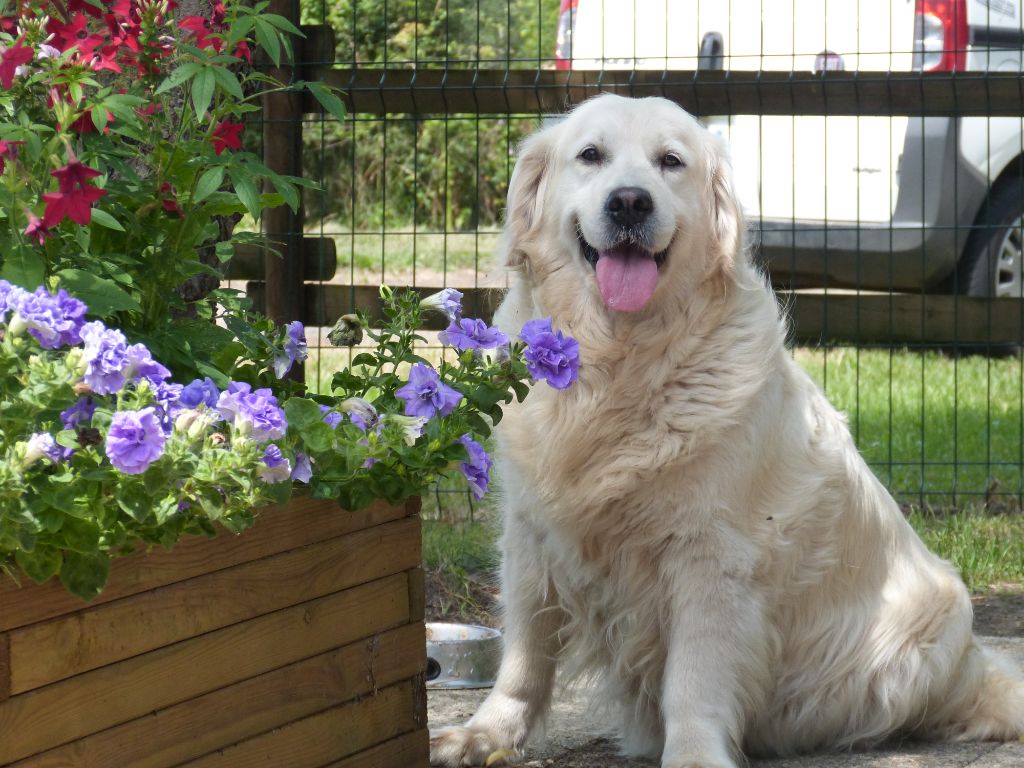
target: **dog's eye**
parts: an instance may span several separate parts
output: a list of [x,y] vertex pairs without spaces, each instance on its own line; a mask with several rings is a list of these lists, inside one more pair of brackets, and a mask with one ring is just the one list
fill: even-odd
[[586,163],[596,163],[600,161],[601,157],[600,153],[597,148],[591,145],[586,147],[579,153],[578,158]]
[[662,166],[667,168],[684,167],[687,165],[685,163],[677,154],[669,152],[664,155],[661,161]]

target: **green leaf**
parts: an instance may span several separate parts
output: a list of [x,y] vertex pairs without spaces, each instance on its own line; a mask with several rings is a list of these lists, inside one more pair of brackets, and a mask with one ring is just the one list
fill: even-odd
[[346,108],[343,102],[330,87],[322,83],[306,82],[305,86],[310,91],[325,110],[339,121],[344,121],[346,114]]
[[124,227],[119,223],[117,219],[103,209],[93,207],[91,221],[96,224],[120,232],[125,232]]
[[116,487],[114,495],[119,506],[136,521],[144,524],[151,515],[152,499],[141,483],[135,483],[125,480]]
[[303,430],[317,423],[323,423],[318,403],[310,399],[298,397],[292,397],[285,402],[284,409],[288,424],[299,430]]
[[100,529],[94,522],[69,516],[64,519],[61,531],[65,545],[68,549],[81,553],[88,554],[98,551],[100,536]]
[[322,452],[330,450],[333,446],[335,437],[335,431],[327,424],[321,420],[313,424],[299,429],[300,435],[304,443],[308,449],[314,452]]
[[221,67],[213,67],[212,70],[217,83],[221,88],[235,98],[240,100],[244,98],[244,93],[241,86],[236,77],[233,73],[226,69]]
[[262,210],[260,195],[255,185],[246,171],[242,168],[233,167],[229,172],[231,180],[239,199],[253,218],[258,219]]
[[201,120],[205,114],[211,103],[213,96],[216,83],[215,77],[211,68],[205,66],[195,78],[192,85],[191,96],[196,118]]
[[275,66],[280,66],[280,42],[276,29],[258,16],[255,20],[254,30],[256,39],[259,45],[265,50]]
[[91,314],[101,317],[107,317],[114,312],[127,310],[142,311],[138,301],[113,281],[82,270],[69,268],[58,272],[62,285],[72,294],[86,303]]
[[3,265],[0,271],[1,278],[32,291],[42,283],[45,271],[45,266],[42,256],[32,248],[25,246],[16,246],[9,253],[0,255],[3,260]]
[[174,88],[180,86],[200,72],[203,68],[200,64],[193,62],[188,62],[175,69],[169,77],[161,83],[159,87],[155,91],[154,95],[159,95]]
[[63,558],[60,550],[50,546],[40,545],[29,551],[21,549],[15,551],[15,559],[19,567],[36,583],[44,583],[60,571]]
[[290,34],[305,38],[305,34],[286,18],[276,14],[261,14],[260,19]]
[[193,198],[193,202],[200,202],[205,199],[218,190],[223,182],[225,174],[225,169],[221,166],[217,166],[207,170],[200,178],[196,185],[196,189]]
[[68,552],[65,556],[63,564],[60,568],[60,577],[63,584],[74,594],[85,600],[91,600],[101,591],[109,576],[109,556],[103,552],[88,554],[73,552]]

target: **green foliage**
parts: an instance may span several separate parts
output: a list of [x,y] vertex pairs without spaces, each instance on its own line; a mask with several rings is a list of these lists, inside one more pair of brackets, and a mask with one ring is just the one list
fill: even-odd
[[[414,221],[424,230],[451,231],[493,227],[500,219],[515,145],[537,126],[535,117],[480,119],[474,115],[455,115],[446,120],[427,118],[409,120],[401,116],[383,121],[363,120],[325,124],[322,131],[308,131],[304,148],[307,169],[332,169],[322,180],[325,193],[307,201],[308,210],[317,210],[355,230],[406,225]],[[534,68],[547,65],[553,56],[559,2],[538,3],[533,0],[454,0],[441,4],[402,0],[342,0],[326,4],[305,0],[302,9],[305,21],[330,24],[335,33],[337,62],[344,65],[406,67],[414,63],[420,67]]]
[[957,567],[968,586],[974,590],[1013,584],[1024,584],[1024,515],[993,515],[975,510],[945,514],[937,514],[914,509],[909,516],[910,522],[933,552],[950,561]]

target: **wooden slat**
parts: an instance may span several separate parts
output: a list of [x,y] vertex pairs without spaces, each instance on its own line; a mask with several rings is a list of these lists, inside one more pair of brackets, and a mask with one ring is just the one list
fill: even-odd
[[[381,318],[382,312],[378,286],[367,286],[317,285],[307,284],[305,300],[306,314],[302,321],[308,325],[331,326],[343,315],[358,310],[365,312],[370,318]],[[503,294],[502,289],[484,288],[460,288],[464,295],[463,304],[465,316],[490,319],[499,304]],[[447,326],[448,320],[440,313],[426,313],[423,318],[425,330],[441,330]],[[265,294],[265,284],[261,282],[248,282],[245,291],[259,308]],[[423,298],[442,289],[441,287],[414,287]]]
[[14,764],[13,768],[108,768],[115,765],[136,768],[167,768],[350,700],[422,673],[426,658],[423,623],[407,625],[301,661],[165,709]]
[[0,631],[22,626],[89,608],[157,587],[185,580],[210,571],[239,564],[401,518],[418,510],[418,500],[397,506],[376,502],[359,511],[346,511],[333,502],[299,497],[291,500],[286,507],[268,507],[261,511],[255,526],[239,535],[223,532],[215,539],[191,537],[178,543],[172,551],[157,549],[147,552],[143,551],[112,561],[109,581],[103,592],[89,604],[68,592],[56,578],[39,586],[28,582],[21,588],[7,578],[0,578]]
[[[308,281],[331,279],[337,270],[337,257],[336,244],[333,238],[305,236],[300,242],[304,279]],[[238,246],[227,267],[226,279],[235,280],[262,279],[265,273],[265,259],[275,257],[261,246],[245,244]]]
[[[323,68],[314,77],[343,90],[349,111],[377,116],[391,113],[445,115],[462,113],[490,115],[558,113],[599,93],[667,97],[696,115],[758,114],[767,115],[844,115],[1019,116],[1024,110],[1024,91],[1019,73],[987,72],[946,73],[882,72],[675,71],[636,70],[572,71],[521,69],[443,69]],[[308,95],[301,106],[308,113],[321,112],[319,104]]]
[[[1012,298],[987,299],[939,294],[871,294],[777,291],[777,297],[787,308],[792,327],[792,339],[798,343],[953,344],[1019,344],[1024,342],[1024,300]],[[330,325],[341,315],[359,309],[373,319],[381,318],[378,288],[371,286],[328,286],[307,286],[307,306],[310,312],[305,322]],[[501,290],[461,288],[466,315],[490,320],[502,296]],[[424,330],[441,330],[448,320],[436,312],[424,316]],[[441,288],[415,287],[421,297],[436,292]],[[248,283],[249,290],[259,297],[259,283]]]
[[416,566],[420,563],[420,521],[407,518],[178,583],[116,601],[79,614],[13,630],[10,635],[11,693],[20,693],[225,626]]
[[955,342],[973,345],[1019,343],[1024,339],[1024,301],[1017,299],[985,299],[943,295],[916,295],[912,294],[870,295],[804,293],[780,294],[780,300],[790,308],[795,340],[802,343],[834,342],[900,344],[951,344]]
[[413,621],[423,621],[425,617],[425,576],[423,568],[418,567],[408,571],[410,592],[410,614]]
[[181,768],[283,768],[319,768],[329,761],[364,750],[369,747],[416,729],[418,725],[415,714],[416,705],[412,683],[402,682],[359,700],[312,716],[198,759],[182,764]]
[[0,702],[8,698],[11,692],[9,636],[5,633],[0,633]]
[[408,622],[408,581],[404,573],[398,574],[221,629],[0,702],[0,766],[21,759],[277,668]]
[[337,762],[330,763],[322,768],[429,768],[429,730],[422,729],[390,740],[370,749]]

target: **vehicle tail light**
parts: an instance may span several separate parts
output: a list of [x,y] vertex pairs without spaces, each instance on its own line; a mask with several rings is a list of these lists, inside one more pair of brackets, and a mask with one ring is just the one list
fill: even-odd
[[572,37],[578,0],[561,0],[560,6],[555,49],[555,63],[556,69],[567,70],[571,68],[572,50]]
[[914,30],[913,69],[920,71],[965,71],[966,65],[968,39],[967,0],[916,0]]

